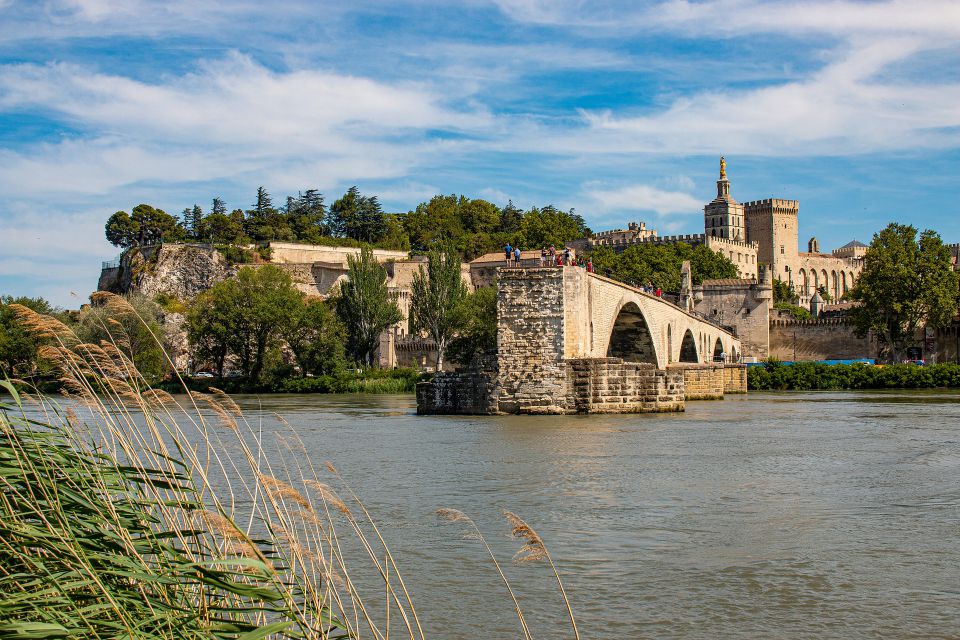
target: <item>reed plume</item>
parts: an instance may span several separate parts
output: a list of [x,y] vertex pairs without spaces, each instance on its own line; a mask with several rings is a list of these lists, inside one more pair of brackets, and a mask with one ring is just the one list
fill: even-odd
[[525,544],[514,556],[514,560],[521,563],[546,559],[550,565],[558,584],[565,605],[575,638],[579,640],[579,636],[574,615],[557,568],[541,536],[519,516],[509,510],[504,510],[503,514],[512,527],[511,533],[514,538],[525,540]]

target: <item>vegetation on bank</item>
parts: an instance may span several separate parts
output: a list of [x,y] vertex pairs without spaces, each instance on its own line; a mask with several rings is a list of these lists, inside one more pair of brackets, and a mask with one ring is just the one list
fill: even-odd
[[809,362],[801,362],[788,364],[772,361],[760,366],[752,366],[747,368],[748,389],[756,391],[809,390],[856,390],[960,388],[960,365],[951,363],[922,366],[903,364],[879,366],[859,363],[850,365],[840,364],[833,365]]
[[226,205],[220,198],[214,198],[208,214],[197,204],[183,210],[179,218],[147,204],[139,204],[129,212],[119,211],[110,216],[105,225],[107,241],[124,249],[163,242],[210,243],[224,248],[232,262],[240,264],[251,261],[250,253],[243,246],[274,241],[401,250],[424,254],[438,245],[450,246],[464,261],[497,250],[507,244],[528,248],[539,248],[554,244],[558,246],[589,234],[584,219],[572,210],[564,211],[550,205],[521,210],[509,202],[503,208],[483,199],[472,199],[462,195],[437,195],[407,213],[384,213],[376,196],[366,196],[354,186],[328,207],[322,194],[314,188],[287,197],[285,205],[277,207],[265,187],[259,187],[254,205],[249,209],[235,209],[228,213]]
[[[333,464],[314,465],[318,451],[308,451],[294,429],[277,415],[279,429],[262,430],[261,417],[249,422],[238,404],[222,391],[192,392],[179,402],[167,392],[152,389],[118,342],[85,343],[62,321],[13,302],[9,309],[26,332],[43,341],[42,351],[64,386],[56,401],[34,390],[21,394],[10,381],[0,380],[11,400],[0,399],[0,623],[0,638],[177,638],[218,640],[388,638],[423,639],[426,635],[399,567],[405,560],[394,556],[385,540],[392,532],[382,529]],[[549,563],[575,639],[577,626],[559,574],[542,538],[516,514],[503,512],[513,537],[522,545],[514,559]],[[463,512],[443,507],[436,512],[439,519],[459,524],[482,544],[511,599],[523,639],[532,638],[516,594],[478,526]],[[104,308],[126,307],[128,316],[138,312],[124,300],[113,295]],[[356,585],[375,586],[361,595]]]

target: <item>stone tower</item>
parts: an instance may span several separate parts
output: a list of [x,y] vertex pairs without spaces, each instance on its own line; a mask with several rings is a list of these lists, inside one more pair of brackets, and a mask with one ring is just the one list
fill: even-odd
[[717,182],[717,197],[704,207],[705,228],[705,235],[735,240],[743,242],[747,240],[744,217],[744,207],[735,201],[730,194],[730,182],[727,177],[725,159],[721,156],[720,163],[720,176]]
[[747,241],[758,243],[758,262],[770,266],[773,278],[789,283],[792,279],[788,266],[797,263],[798,253],[798,222],[799,202],[795,200],[775,199],[767,199],[743,203]]

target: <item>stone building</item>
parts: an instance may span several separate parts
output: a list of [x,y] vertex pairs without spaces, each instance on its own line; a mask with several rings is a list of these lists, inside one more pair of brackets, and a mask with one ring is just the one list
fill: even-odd
[[789,283],[799,298],[799,304],[808,307],[814,292],[822,288],[833,301],[841,298],[853,285],[862,268],[866,245],[855,240],[830,253],[822,253],[817,238],[810,238],[806,253],[799,250],[799,201],[777,198],[750,201],[740,204],[733,196],[725,159],[721,158],[716,197],[704,207],[704,233],[667,236],[650,235],[645,238],[638,237],[629,243],[600,242],[597,238],[629,239],[618,231],[597,233],[590,241],[591,246],[607,245],[621,251],[636,243],[658,243],[663,244],[683,242],[693,245],[703,244],[731,260],[737,266],[740,279],[759,281],[762,266],[766,268],[772,278]]
[[616,229],[599,232],[594,235],[591,240],[593,245],[600,246],[625,247],[639,242],[643,242],[651,238],[656,238],[657,234],[656,230],[646,228],[646,222],[640,222],[630,222],[627,229]]

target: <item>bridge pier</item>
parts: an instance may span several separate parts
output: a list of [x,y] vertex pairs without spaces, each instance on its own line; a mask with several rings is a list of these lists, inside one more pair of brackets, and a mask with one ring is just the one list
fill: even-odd
[[[422,383],[417,387],[418,413],[510,413],[533,414],[666,412],[684,411],[684,400],[723,396],[727,378],[722,364],[702,364],[704,359],[714,360],[707,348],[740,349],[735,336],[658,298],[575,267],[504,269],[498,270],[498,349],[495,369],[483,372],[438,373],[432,382]],[[681,366],[673,363],[675,357],[696,359],[700,362]]]

